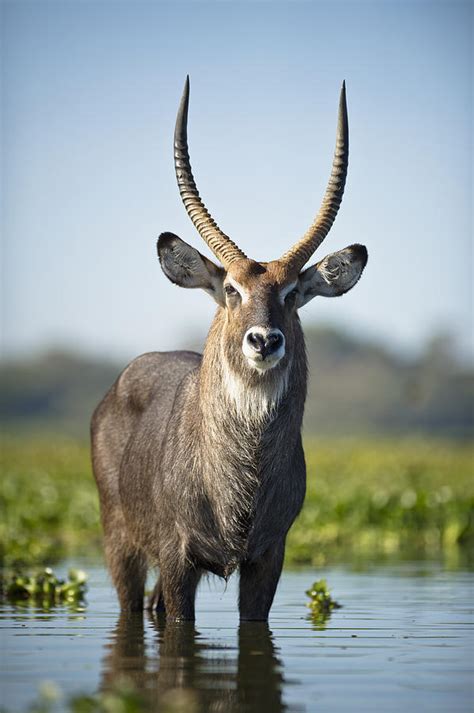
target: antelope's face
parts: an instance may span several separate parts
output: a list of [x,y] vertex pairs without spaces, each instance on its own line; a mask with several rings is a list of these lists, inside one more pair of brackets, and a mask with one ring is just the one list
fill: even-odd
[[203,289],[211,295],[222,309],[221,335],[221,351],[227,362],[237,373],[242,373],[242,366],[263,375],[276,367],[284,369],[290,361],[300,332],[298,309],[316,296],[336,296],[348,291],[358,280],[367,261],[367,252],[364,246],[354,245],[328,256],[315,265],[301,272],[288,271],[286,263],[279,260],[268,263],[260,263],[245,259],[238,260],[226,270],[208,259],[173,233],[163,233],[158,240],[158,253],[163,271],[171,281],[183,287]]
[[294,323],[296,319],[294,284],[277,278],[269,267],[258,263],[244,263],[239,271],[236,267],[227,273],[223,281],[224,299],[224,307],[226,311],[224,342],[227,361],[231,363],[240,362],[262,375],[279,364],[283,367],[288,361],[288,356],[292,350]]
[[267,263],[259,263],[249,260],[236,261],[222,277],[223,292],[219,294],[219,300],[226,313],[223,341],[227,359],[231,363],[243,358],[248,367],[262,374],[276,367],[284,368],[291,360],[300,332],[298,309],[316,295],[336,295],[344,293],[356,283],[367,261],[367,250],[361,246],[353,246],[329,257],[314,267],[301,273],[288,269],[284,260]]
[[303,237],[278,260],[262,263],[251,260],[219,229],[200,199],[191,170],[187,142],[187,120],[189,96],[189,81],[187,80],[177,119],[174,144],[176,173],[181,196],[190,217],[205,241],[222,264],[217,265],[172,233],[163,233],[158,240],[158,252],[162,269],[171,281],[183,287],[205,289],[221,307],[221,345],[222,353],[229,365],[241,373],[243,368],[254,374],[264,375],[288,367],[297,344],[300,328],[297,310],[317,295],[328,297],[341,295],[353,287],[360,277],[367,261],[367,251],[364,246],[356,244],[329,255],[311,267],[302,269],[331,228],[341,202],[345,184],[348,160],[348,127],[344,85],[341,93],[336,148],[331,176],[321,209],[313,223]]

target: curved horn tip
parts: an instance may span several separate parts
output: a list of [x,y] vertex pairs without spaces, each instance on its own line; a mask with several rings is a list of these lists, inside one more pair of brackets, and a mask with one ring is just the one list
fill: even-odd
[[341,87],[340,98],[340,102],[344,105],[346,105],[346,85],[345,80],[344,80]]
[[340,127],[342,121],[343,131],[347,134],[348,130],[348,117],[346,95],[346,85],[344,80],[342,84],[340,95],[339,106],[339,119],[338,123]]
[[182,96],[179,105],[175,127],[174,138],[175,142],[180,139],[187,142],[187,124],[189,104],[189,75],[187,75]]
[[180,109],[182,105],[187,104],[189,103],[190,83],[189,79],[189,75],[186,75],[186,78],[182,95],[180,105]]
[[189,99],[190,86],[190,82],[189,75],[186,75],[186,78],[184,86],[183,94],[183,98]]

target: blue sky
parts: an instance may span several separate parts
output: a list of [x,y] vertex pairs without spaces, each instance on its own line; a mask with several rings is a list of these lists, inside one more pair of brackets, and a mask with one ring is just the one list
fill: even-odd
[[361,282],[343,299],[315,299],[301,311],[304,323],[332,323],[385,342],[391,348],[415,352],[434,331],[449,331],[464,351],[471,349],[471,255],[472,5],[459,2],[355,2],[41,2],[2,3],[2,142],[3,302],[4,346],[7,353],[28,353],[55,344],[126,359],[147,350],[173,348],[205,333],[215,308],[207,294],[177,289],[160,273],[154,242],[162,230],[171,230],[209,255],[181,205],[172,163],[172,136],[176,112],[186,73],[191,75],[190,146],[192,164],[201,194],[219,224],[251,257],[268,260],[279,256],[306,230],[318,208],[328,179],[334,144],[338,96],[343,78],[347,83],[351,144],[349,175],[341,211],[317,257],[358,241],[368,245],[369,262]]

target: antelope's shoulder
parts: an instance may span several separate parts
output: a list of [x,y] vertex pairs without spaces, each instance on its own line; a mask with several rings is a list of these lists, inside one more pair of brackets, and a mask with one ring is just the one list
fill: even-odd
[[153,399],[172,397],[183,378],[191,371],[199,367],[201,362],[201,354],[189,351],[174,351],[170,352],[154,352],[146,353],[136,358],[123,370],[115,385],[115,395],[117,400],[136,411],[144,411]]

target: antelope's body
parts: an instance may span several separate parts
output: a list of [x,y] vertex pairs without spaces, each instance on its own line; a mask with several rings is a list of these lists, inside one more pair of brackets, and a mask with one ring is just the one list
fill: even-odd
[[175,160],[179,189],[191,219],[223,266],[216,265],[172,233],[162,233],[157,244],[161,265],[167,277],[180,286],[205,289],[219,304],[202,356],[191,352],[151,353],[139,357],[126,368],[94,413],[92,424],[93,467],[99,490],[107,559],[123,610],[142,609],[146,574],[149,565],[159,567],[160,577],[148,605],[174,619],[193,619],[195,594],[201,573],[208,571],[226,578],[240,568],[240,617],[245,620],[266,620],[282,568],[286,534],[302,506],[305,490],[305,465],[300,433],[306,392],[307,373],[304,340],[297,309],[316,295],[333,296],[347,291],[357,282],[368,258],[364,247],[356,244],[301,272],[302,268],[330,228],[342,198],[347,167],[348,139],[344,88],[341,97],[336,153],[330,182],[320,213],[304,237],[279,260],[262,264],[249,259],[215,224],[199,197],[190,168],[186,132],[189,86],[187,82],[179,112],[175,137]]

